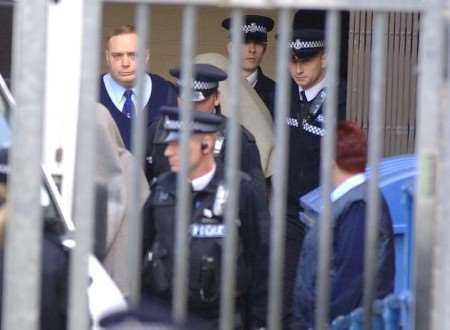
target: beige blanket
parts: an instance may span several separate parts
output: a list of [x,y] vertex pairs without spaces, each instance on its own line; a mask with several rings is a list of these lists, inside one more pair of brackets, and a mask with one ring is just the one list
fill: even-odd
[[[269,177],[273,175],[272,161],[274,145],[273,136],[273,130],[272,119],[269,111],[253,88],[242,78],[240,89],[240,102],[241,108],[240,119],[240,123],[254,135],[260,154],[262,167],[265,177]],[[207,53],[195,56],[194,63],[201,63],[210,64],[218,67],[227,72],[229,67],[229,62],[225,57],[220,54],[214,53]],[[227,80],[220,83],[219,89],[221,94],[220,99],[222,112],[226,116],[230,114],[230,109],[228,87],[229,82]]]

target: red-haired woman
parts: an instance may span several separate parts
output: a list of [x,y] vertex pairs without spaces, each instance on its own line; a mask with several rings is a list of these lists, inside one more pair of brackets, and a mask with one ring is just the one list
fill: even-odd
[[[344,315],[361,305],[363,292],[363,275],[366,211],[367,182],[364,173],[367,161],[367,142],[363,132],[356,124],[349,121],[340,121],[337,126],[336,149],[336,156],[332,169],[335,188],[331,194],[333,218],[333,233],[332,256],[330,276],[331,285],[330,298],[330,321],[340,315]],[[293,328],[298,329],[309,329],[314,327],[314,313],[316,306],[316,295],[318,255],[318,224],[316,223],[307,233],[299,263],[296,283],[294,308],[295,320]],[[380,194],[379,231],[379,236],[377,248],[377,269],[375,298],[381,298],[393,291],[395,266],[393,229],[388,207]]]

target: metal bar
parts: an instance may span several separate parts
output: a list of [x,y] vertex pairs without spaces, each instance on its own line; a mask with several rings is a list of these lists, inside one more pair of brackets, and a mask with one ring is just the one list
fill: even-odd
[[394,24],[394,33],[393,40],[394,44],[393,48],[394,58],[394,65],[392,85],[392,97],[391,101],[392,111],[392,136],[390,148],[390,155],[397,155],[397,147],[399,139],[399,132],[398,119],[400,111],[399,104],[399,97],[400,91],[399,87],[400,73],[400,32],[401,34],[400,25],[400,14],[396,12],[393,16]]
[[[176,5],[183,5],[187,3],[190,5],[202,5],[226,7],[255,8],[291,8],[314,9],[347,10],[363,10],[386,11],[420,11],[427,7],[427,0],[405,0],[400,2],[396,2],[388,0],[369,0],[365,1],[343,0],[231,0],[233,1],[214,0],[140,0],[141,3],[153,4]],[[137,0],[104,0],[105,2],[118,3],[135,3]]]
[[327,98],[325,106],[325,134],[322,140],[321,153],[321,196],[323,203],[322,213],[320,214],[319,235],[319,250],[317,298],[315,314],[315,329],[320,330],[328,329],[329,315],[330,287],[330,267],[332,242],[333,238],[332,227],[332,216],[330,195],[332,187],[331,165],[335,158],[335,137],[337,98],[337,84],[339,61],[339,54],[340,14],[334,10],[327,13],[326,36],[326,53],[328,62],[326,79],[327,93]]
[[398,85],[399,90],[398,109],[399,113],[398,118],[398,125],[397,129],[398,135],[398,141],[397,145],[396,154],[405,153],[406,151],[406,140],[407,132],[406,123],[408,111],[407,107],[405,105],[405,96],[408,90],[405,79],[407,67],[408,60],[406,54],[406,47],[407,27],[408,29],[407,20],[407,14],[403,12],[400,16],[400,41],[399,54],[400,58],[399,73],[399,80]]
[[240,93],[241,79],[240,62],[242,38],[243,13],[241,9],[233,9],[231,15],[231,51],[229,72],[230,74],[230,95],[234,96],[230,99],[230,115],[227,121],[227,134],[225,163],[226,167],[225,177],[228,195],[227,207],[225,213],[225,228],[226,233],[224,245],[225,249],[222,262],[223,268],[221,283],[220,320],[219,326],[221,330],[229,330],[234,329],[235,311],[236,266],[237,242],[237,236],[236,219],[238,219],[239,205],[239,194],[240,178],[238,170],[240,162],[241,141],[239,120],[240,116]]
[[433,263],[432,250],[436,218],[437,188],[436,174],[438,165],[439,131],[440,96],[439,92],[442,86],[443,76],[443,20],[441,14],[440,0],[430,1],[427,9],[423,14],[421,36],[421,41],[435,40],[434,47],[427,47],[427,42],[421,42],[419,50],[419,69],[418,122],[418,137],[416,141],[417,159],[417,178],[414,216],[415,222],[414,226],[413,269],[413,295],[421,300],[413,302],[412,318],[415,329],[429,329],[431,325],[432,301],[431,295],[433,272]]
[[[447,99],[447,103],[443,105],[441,113],[443,135],[441,141],[441,154],[442,168],[439,173],[440,183],[439,188],[439,198],[437,230],[436,244],[438,248],[434,249],[436,264],[434,274],[435,287],[433,294],[433,305],[436,311],[433,313],[432,326],[432,330],[446,330],[450,321],[450,307],[448,303],[448,299],[450,291],[450,282],[449,278],[450,270],[450,263],[448,261],[450,257],[450,242],[447,237],[450,230],[450,202],[449,198],[450,194],[450,119],[449,104]],[[447,37],[447,62],[450,55],[448,51],[450,48],[448,31],[450,30],[447,17],[446,23]],[[447,65],[447,80],[450,76],[450,67]],[[450,90],[450,86],[447,86],[447,94]],[[447,6],[450,4],[447,0]]]
[[288,72],[286,69],[289,65],[289,58],[290,52],[287,46],[290,39],[291,31],[289,23],[290,10],[286,9],[280,9],[278,17],[278,30],[279,32],[277,46],[278,46],[277,69],[277,82],[275,112],[275,157],[272,198],[273,206],[273,219],[271,227],[271,239],[269,289],[269,305],[268,328],[274,330],[281,329],[281,320],[283,289],[282,285],[283,273],[283,261],[285,258],[284,242],[286,222],[286,193],[287,179],[286,175],[287,171],[287,150],[289,143],[289,135],[287,130],[285,121],[288,115],[290,105]]
[[410,99],[410,109],[413,109],[410,113],[409,122],[409,128],[408,151],[413,152],[415,148],[416,130],[417,89],[418,81],[418,70],[416,65],[418,62],[419,35],[421,15],[419,14],[414,14],[413,17],[412,40],[412,62],[414,66],[411,73],[410,85],[411,91],[411,95],[414,95]]
[[188,266],[189,254],[188,236],[189,232],[188,227],[191,219],[191,195],[190,186],[188,181],[189,171],[189,142],[191,134],[192,106],[192,86],[193,68],[192,61],[196,39],[195,29],[197,16],[197,8],[191,5],[187,5],[184,9],[183,19],[182,42],[182,100],[181,107],[184,109],[181,112],[181,167],[177,179],[176,233],[175,239],[174,280],[173,314],[175,321],[179,324],[185,322],[187,314],[187,280],[189,272]]
[[364,256],[364,293],[363,297],[364,317],[364,330],[371,330],[372,310],[372,306],[376,284],[376,275],[378,271],[377,267],[378,263],[376,254],[379,229],[379,207],[380,199],[378,186],[379,182],[379,164],[382,153],[382,147],[384,115],[384,85],[386,57],[386,41],[385,37],[387,20],[385,13],[375,13],[374,18],[373,49],[371,71],[370,119],[369,140],[369,164],[372,170],[369,180],[368,203],[366,218]]
[[412,103],[412,98],[416,98],[412,93],[412,86],[411,82],[412,78],[412,75],[414,71],[413,63],[412,38],[413,22],[414,14],[410,13],[406,15],[405,57],[405,64],[404,79],[403,77],[405,91],[404,94],[404,99],[403,103],[405,108],[405,119],[404,123],[406,130],[404,143],[402,151],[406,153],[410,152],[408,144],[409,144],[410,134],[411,131],[410,126],[410,118],[415,111],[416,110],[411,107]]
[[141,202],[142,188],[141,175],[138,173],[143,170],[140,165],[144,163],[145,152],[147,113],[145,106],[146,101],[144,98],[144,80],[146,73],[145,62],[147,43],[149,10],[148,5],[142,4],[137,4],[135,10],[136,30],[138,37],[137,76],[136,115],[132,120],[132,150],[137,162],[132,163],[133,169],[133,175],[131,181],[130,204],[128,210],[128,266],[130,289],[130,301],[137,305],[140,299],[140,283],[142,244],[142,231]]
[[353,63],[358,59],[354,51],[357,38],[355,38],[356,30],[355,26],[357,21],[355,12],[350,12],[349,17],[349,40],[348,42],[347,79],[349,82],[347,85],[347,91],[346,102],[347,106],[346,113],[346,118],[353,119],[355,118],[354,114],[356,109],[352,105],[353,95],[357,85],[353,82],[355,70]]
[[356,108],[359,113],[363,129],[367,127],[367,123],[365,119],[365,114],[363,104],[363,100],[365,85],[364,87],[365,78],[364,80],[365,72],[364,67],[367,60],[365,57],[364,49],[366,37],[367,12],[360,12],[359,39],[359,46],[358,50],[359,56],[359,60],[357,70],[357,83],[359,87],[359,92],[357,95]]
[[85,0],[84,4],[83,45],[82,69],[81,73],[79,114],[78,118],[75,176],[74,201],[73,217],[76,227],[75,236],[76,246],[71,250],[69,284],[69,301],[68,324],[69,330],[86,330],[90,328],[90,321],[87,310],[88,303],[87,298],[87,289],[89,284],[88,271],[88,259],[93,245],[93,228],[95,213],[95,136],[95,121],[92,114],[95,110],[98,92],[98,56],[92,56],[92,51],[99,50],[101,18],[101,2],[97,0]]
[[16,3],[14,18],[13,60],[13,93],[17,98],[16,108],[12,115],[12,147],[10,156],[11,172],[9,179],[9,206],[10,216],[6,230],[6,247],[5,256],[3,310],[2,328],[8,330],[28,329],[33,330],[38,328],[39,320],[41,265],[42,214],[40,204],[40,186],[41,182],[40,165],[42,150],[42,123],[45,89],[43,82],[45,78],[45,58],[46,42],[47,2],[43,0],[30,2],[22,1]]
[[385,150],[388,155],[390,154],[390,148],[392,137],[392,117],[395,110],[392,106],[393,92],[394,72],[395,68],[394,59],[394,14],[390,13],[388,17],[388,35],[387,58],[386,84],[385,103],[386,110],[385,121]]
[[366,25],[364,33],[364,50],[363,54],[364,62],[363,75],[364,75],[362,84],[364,88],[363,87],[362,100],[361,110],[363,113],[363,117],[364,119],[362,127],[368,130],[370,125],[369,114],[369,99],[371,87],[370,83],[371,76],[370,69],[371,60],[372,38],[373,12],[366,12],[366,16],[365,23]]

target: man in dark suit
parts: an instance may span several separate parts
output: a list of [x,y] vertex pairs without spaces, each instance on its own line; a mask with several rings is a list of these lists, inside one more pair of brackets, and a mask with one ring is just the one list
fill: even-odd
[[[273,117],[273,113],[275,98],[275,82],[264,74],[260,66],[267,48],[267,33],[273,29],[274,23],[272,19],[268,17],[256,15],[245,15],[244,20],[244,24],[241,28],[244,34],[244,42],[241,47],[241,68],[243,75],[249,83],[255,90],[270,112]],[[221,23],[225,29],[230,30],[231,26],[231,19],[227,18]],[[230,51],[231,40],[228,46]]]
[[[138,38],[135,29],[132,25],[123,25],[113,30],[107,37],[105,54],[109,72],[101,75],[100,80],[100,101],[110,112],[118,127],[123,140],[127,148],[130,149],[131,143],[131,118],[136,115],[138,116],[142,110],[136,109],[137,101],[136,97],[137,93],[136,78],[136,63],[138,44]],[[169,82],[156,74],[148,73],[144,75],[144,87],[143,91],[145,103],[144,111],[147,111],[147,125],[148,125],[160,118],[159,108],[163,105],[176,105],[176,94]],[[145,64],[147,64],[149,59],[149,52],[147,48],[145,55]]]

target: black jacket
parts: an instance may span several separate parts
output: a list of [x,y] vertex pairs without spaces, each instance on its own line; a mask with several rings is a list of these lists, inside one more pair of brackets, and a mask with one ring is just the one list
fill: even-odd
[[[153,179],[166,172],[171,170],[167,159],[164,155],[165,145],[158,143],[163,140],[165,133],[163,126],[163,119],[160,120],[152,124],[148,130],[146,150],[146,155],[144,167],[146,176],[149,183],[151,183]],[[241,164],[240,168],[242,172],[249,174],[265,190],[265,181],[262,169],[259,151],[254,137],[248,130],[241,126]],[[226,149],[226,122],[219,132],[224,138],[221,150],[220,151],[216,158],[220,163],[224,164]]]
[[[239,202],[237,284],[237,307],[243,314],[252,327],[259,327],[265,325],[267,306],[268,244],[269,214],[266,200],[259,192],[253,181],[248,175],[241,173]],[[218,189],[224,183],[224,169],[219,165],[212,179],[204,190],[192,192],[192,217],[190,230],[189,289],[189,311],[195,315],[207,319],[218,319],[220,294],[221,255],[223,251],[223,219],[220,215],[211,216]],[[169,301],[171,300],[172,286],[174,243],[174,234],[176,226],[175,212],[176,200],[176,173],[169,172],[162,175],[153,183],[150,196],[144,207],[144,219],[143,240],[144,256],[148,256],[148,252],[152,251],[152,261],[146,258],[144,264],[143,285],[144,293]]]
[[[293,217],[298,217],[299,207],[299,198],[306,193],[314,189],[319,185],[320,165],[320,148],[321,138],[323,134],[324,108],[324,103],[326,99],[326,90],[323,94],[319,93],[311,102],[302,103],[299,96],[298,85],[292,81],[291,90],[291,104],[290,113],[287,122],[290,136],[288,162],[288,214]],[[340,87],[338,95],[338,119],[345,119],[346,99],[345,87]],[[323,96],[323,102],[319,99]],[[312,109],[317,105],[318,109]]]
[[275,93],[276,83],[271,79],[265,75],[260,67],[258,67],[258,77],[257,82],[254,87],[255,90],[262,100],[267,107],[273,118],[274,114],[275,98]]
[[[66,329],[67,315],[68,267],[68,254],[58,241],[58,239],[51,234],[45,232],[42,244],[42,274],[41,282],[40,321],[40,329],[45,330],[61,330]],[[0,283],[3,284],[3,278],[4,274],[3,269],[4,251],[0,249]],[[3,285],[0,285],[0,298],[3,298]],[[1,303],[2,299],[0,299],[0,312],[1,310]]]
[[[333,230],[332,261],[330,273],[330,321],[341,315],[346,315],[362,304],[365,231],[366,217],[366,207],[367,183],[355,187],[335,201],[332,206],[333,214]],[[309,231],[305,239],[298,267],[295,294],[295,329],[310,328],[314,326],[314,313],[316,305],[316,300],[318,253],[318,230],[319,226],[318,221]],[[376,279],[375,298],[380,299],[393,292],[394,286],[395,261],[394,238],[392,223],[387,205],[381,195],[379,220],[378,221],[379,227],[376,267]]]

